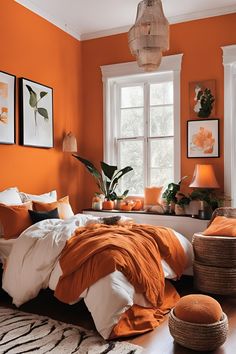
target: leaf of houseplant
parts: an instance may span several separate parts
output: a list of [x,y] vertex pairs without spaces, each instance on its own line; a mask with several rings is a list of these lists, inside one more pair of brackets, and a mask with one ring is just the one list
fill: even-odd
[[115,178],[118,180],[124,175],[133,170],[134,169],[130,166],[127,166],[123,168],[117,171],[118,172],[114,175],[114,179]]
[[37,104],[37,95],[29,85],[26,85],[27,88],[30,94],[30,96],[29,103],[32,108],[35,108]]
[[48,121],[49,118],[47,109],[43,108],[38,108],[38,112],[42,117],[43,115],[44,119],[47,119]]
[[77,159],[82,163],[84,164],[84,165],[91,174],[97,179],[101,180],[102,178],[101,174],[100,173],[93,164],[89,161],[77,155],[73,154],[72,156],[73,156]]
[[112,180],[112,178],[114,174],[117,169],[117,166],[113,166],[105,163],[106,162],[101,161],[100,164],[101,164],[101,168],[105,176],[110,180]]
[[122,169],[117,171],[113,177],[112,179],[111,188],[112,190],[116,190],[115,189],[118,183],[118,180],[124,175],[129,172],[133,170],[134,169],[130,166],[127,166]]
[[49,93],[47,92],[42,91],[41,93],[40,91],[40,97],[41,99]]

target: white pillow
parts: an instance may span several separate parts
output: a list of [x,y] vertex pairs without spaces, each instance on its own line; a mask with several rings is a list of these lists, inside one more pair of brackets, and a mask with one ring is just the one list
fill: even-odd
[[19,192],[17,188],[18,187],[12,187],[14,188],[9,188],[0,192],[0,203],[8,205],[17,205],[22,204],[22,201],[20,197]]
[[22,202],[25,202],[31,200],[31,201],[47,203],[54,202],[58,201],[57,200],[57,194],[56,190],[53,190],[53,191],[39,195],[34,195],[22,192],[20,192],[20,194]]

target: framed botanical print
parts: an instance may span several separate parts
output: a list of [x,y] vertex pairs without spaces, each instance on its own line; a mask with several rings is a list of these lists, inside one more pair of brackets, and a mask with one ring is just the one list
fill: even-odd
[[20,92],[21,114],[21,144],[23,145],[37,147],[49,148],[53,147],[53,89],[45,85],[29,80],[25,78],[20,78]]
[[15,144],[15,85],[16,77],[8,73],[0,71],[0,143],[5,144]]
[[202,158],[219,157],[219,150],[220,152],[219,143],[219,119],[204,119],[200,120],[191,120],[187,121],[187,158]]

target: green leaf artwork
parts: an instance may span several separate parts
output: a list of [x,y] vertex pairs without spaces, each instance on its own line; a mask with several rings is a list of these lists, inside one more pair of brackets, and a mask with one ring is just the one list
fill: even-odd
[[49,120],[49,117],[47,109],[42,107],[38,107],[38,104],[48,93],[44,91],[41,91],[39,94],[39,98],[37,94],[34,90],[33,90],[31,86],[27,85],[26,86],[29,92],[30,96],[29,100],[29,104],[32,108],[34,113],[35,127],[35,135],[37,132],[37,128],[38,124],[37,120],[38,118],[38,114],[41,116],[47,121]]

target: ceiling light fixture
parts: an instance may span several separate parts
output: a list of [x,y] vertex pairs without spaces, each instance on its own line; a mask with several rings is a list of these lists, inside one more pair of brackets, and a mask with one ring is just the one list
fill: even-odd
[[161,0],[142,0],[138,5],[135,24],[130,29],[128,35],[128,42],[131,53],[136,57],[138,65],[146,71],[156,71],[160,65],[162,57],[162,52],[169,49],[169,25],[168,21],[164,15]]

